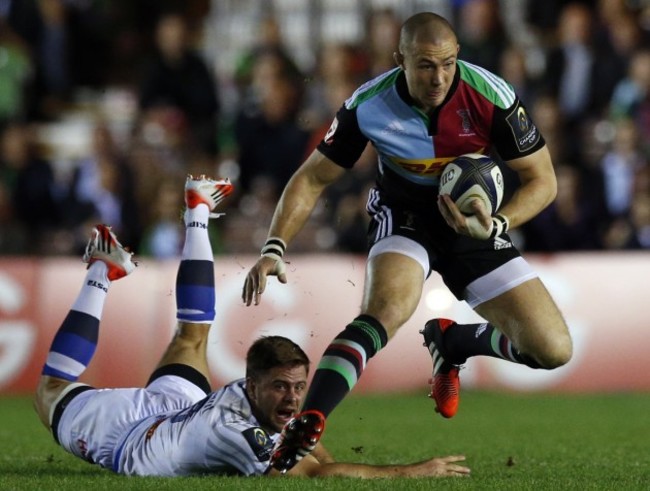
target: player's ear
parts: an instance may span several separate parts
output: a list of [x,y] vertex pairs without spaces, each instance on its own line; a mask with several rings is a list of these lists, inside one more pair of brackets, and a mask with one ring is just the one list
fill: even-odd
[[402,53],[398,52],[394,52],[393,55],[394,60],[397,66],[398,66],[403,69],[404,69],[404,56]]
[[248,376],[247,378],[246,376],[246,391],[249,398],[249,399],[253,400],[254,399],[255,389],[256,383],[253,377]]

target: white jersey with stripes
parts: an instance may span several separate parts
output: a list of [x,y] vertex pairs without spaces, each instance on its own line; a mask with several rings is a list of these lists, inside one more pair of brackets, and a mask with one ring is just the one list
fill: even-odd
[[267,470],[271,449],[280,434],[269,435],[261,426],[252,413],[250,403],[246,395],[244,378],[230,384],[215,392],[211,393],[204,399],[183,410],[164,413],[145,418],[133,427],[117,446],[114,456],[113,468],[118,473],[132,475],[177,476],[210,473],[248,475],[262,474]]

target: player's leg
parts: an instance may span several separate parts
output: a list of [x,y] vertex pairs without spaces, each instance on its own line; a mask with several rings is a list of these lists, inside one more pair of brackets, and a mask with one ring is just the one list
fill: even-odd
[[86,386],[75,383],[92,359],[96,349],[99,327],[107,294],[112,282],[129,274],[135,269],[135,264],[131,259],[131,254],[123,248],[107,225],[98,225],[93,230],[83,258],[88,268],[81,290],[55,335],[40,378],[35,397],[35,407],[40,419],[46,427],[50,428],[53,409],[63,396],[71,395],[78,386],[82,391]]
[[303,406],[306,410],[315,408],[327,416],[353,388],[361,375],[368,360],[378,353],[397,332],[400,327],[410,318],[418,304],[421,295],[424,278],[422,266],[415,260],[403,254],[392,252],[387,252],[370,257],[367,264],[361,314],[349,324],[336,337],[326,349],[317,367]]
[[465,289],[465,297],[471,307],[488,322],[462,325],[446,319],[434,319],[426,323],[423,331],[425,343],[432,355],[434,363],[431,397],[436,401],[436,410],[446,417],[452,417],[457,411],[459,395],[458,369],[469,357],[481,355],[500,358],[534,368],[552,369],[567,363],[572,355],[572,344],[567,325],[551,296],[530,266],[522,257],[516,257],[470,283]]
[[390,236],[379,242],[371,249],[367,265],[361,315],[352,321],[327,347],[318,365],[304,402],[302,412],[285,428],[272,456],[271,465],[283,473],[292,467],[316,445],[324,428],[324,420],[353,388],[361,376],[369,359],[377,354],[411,316],[419,303],[428,263],[426,251],[414,241],[397,236]]
[[[535,278],[521,284],[502,294],[475,307],[476,312],[490,323],[478,334],[472,329],[457,329],[459,335],[455,337],[454,330],[450,330],[449,342],[459,347],[466,346],[467,351],[458,353],[462,356],[488,355],[527,365],[532,368],[552,369],[566,364],[572,356],[572,340],[566,323],[553,299],[539,278]],[[474,340],[471,344],[467,342],[468,338]]]
[[185,199],[186,209],[184,213],[185,233],[185,241],[176,278],[176,296],[178,329],[151,378],[150,382],[166,374],[178,374],[191,379],[197,378],[202,386],[208,385],[209,373],[206,351],[209,330],[215,316],[215,291],[214,258],[208,233],[209,218],[220,216],[213,211],[219,202],[232,192],[232,184],[227,180],[214,180],[201,176],[197,178],[188,175],[185,185]]

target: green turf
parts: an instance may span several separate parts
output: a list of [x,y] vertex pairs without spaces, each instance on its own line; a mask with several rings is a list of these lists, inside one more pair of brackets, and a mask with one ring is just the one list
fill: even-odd
[[427,490],[435,488],[449,490],[483,489],[506,490],[650,490],[650,394],[631,394],[571,396],[503,394],[464,391],[459,413],[453,420],[445,420],[434,414],[432,403],[422,394],[350,397],[330,416],[323,441],[338,460],[383,464],[412,462],[436,455],[464,453],[473,472],[470,478],[375,480],[369,481],[335,478],[324,479],[203,477],[170,479],[122,477],[77,460],[57,447],[37,420],[28,398],[0,398],[0,490],[120,489],[167,490],[181,491],[190,489],[285,490],[325,489],[340,490]]

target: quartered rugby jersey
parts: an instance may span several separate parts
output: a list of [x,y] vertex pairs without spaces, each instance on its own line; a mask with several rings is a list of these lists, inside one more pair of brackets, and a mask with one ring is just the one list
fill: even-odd
[[445,101],[429,115],[416,107],[408,92],[405,75],[401,68],[395,68],[360,86],[338,111],[330,128],[317,148],[320,152],[342,167],[351,168],[360,157],[368,141],[372,142],[379,157],[378,184],[389,196],[409,200],[430,200],[432,187],[437,191],[439,175],[446,164],[457,156],[468,153],[495,154],[506,161],[532,154],[546,143],[509,83],[483,68],[458,60],[455,76]]

